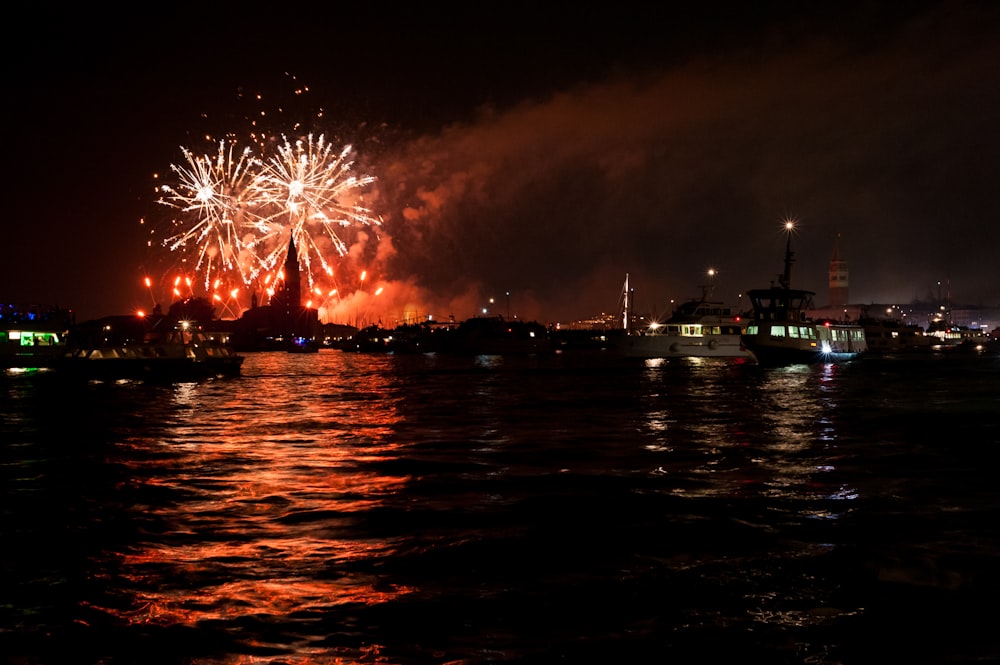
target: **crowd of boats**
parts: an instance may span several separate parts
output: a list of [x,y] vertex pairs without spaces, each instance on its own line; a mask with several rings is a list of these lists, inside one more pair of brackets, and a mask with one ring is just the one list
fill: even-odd
[[687,357],[744,358],[762,365],[783,365],[851,360],[865,353],[879,354],[942,351],[985,353],[1000,352],[996,331],[973,330],[941,322],[931,322],[926,328],[894,318],[861,317],[852,320],[813,316],[815,292],[791,287],[792,249],[790,233],[785,248],[784,268],[775,285],[747,292],[750,310],[714,299],[712,286],[703,286],[701,295],[679,305],[664,322],[634,313],[628,275],[622,291],[620,326],[595,329],[548,329],[535,322],[512,321],[497,317],[471,319],[458,325],[414,324],[387,330],[374,325],[343,341],[340,348],[347,351],[394,353],[434,352],[489,353],[523,353],[595,351],[622,358],[665,359]]
[[[318,352],[321,347],[355,353],[434,353],[489,355],[595,352],[621,358],[665,359],[691,357],[742,358],[765,366],[847,361],[865,354],[948,352],[1000,353],[997,331],[971,330],[936,322],[926,328],[897,319],[860,317],[854,321],[812,317],[814,292],[791,287],[792,252],[789,238],[785,252],[784,270],[775,285],[748,291],[749,311],[714,299],[711,287],[703,287],[701,295],[679,305],[663,323],[634,313],[627,275],[623,292],[620,326],[583,329],[563,329],[501,316],[478,316],[459,322],[420,322],[387,329],[375,324],[338,339],[305,339],[293,336],[272,347],[293,352]],[[0,364],[4,368],[43,368],[86,379],[176,380],[239,376],[245,358],[224,328],[170,316],[142,317],[106,317],[77,327],[70,311],[52,307],[1,305],[0,310]]]
[[813,316],[815,292],[791,287],[792,250],[790,233],[785,248],[784,268],[775,285],[748,291],[749,311],[711,300],[711,288],[705,287],[701,298],[692,300],[678,307],[665,324],[653,322],[645,326],[636,326],[637,317],[626,309],[622,333],[611,337],[609,348],[618,354],[648,358],[666,358],[678,356],[745,356],[762,365],[783,365],[851,360],[863,354],[909,353],[922,351],[992,353],[1000,352],[996,331],[974,330],[939,321],[929,323],[927,328],[900,319],[863,316],[853,320]]

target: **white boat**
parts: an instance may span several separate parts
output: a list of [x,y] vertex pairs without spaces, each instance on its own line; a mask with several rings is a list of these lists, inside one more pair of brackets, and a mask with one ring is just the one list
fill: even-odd
[[783,365],[850,360],[867,351],[867,341],[864,327],[855,322],[828,320],[814,320],[808,316],[808,311],[813,308],[813,291],[790,288],[792,255],[790,244],[792,227],[789,223],[783,275],[779,275],[779,285],[764,289],[749,290],[748,294],[753,310],[752,317],[743,336],[744,343],[754,354],[760,364]]
[[702,296],[688,301],[677,307],[665,323],[652,322],[647,325],[635,326],[630,304],[631,300],[626,276],[624,303],[624,333],[608,336],[608,348],[611,353],[634,358],[711,357],[744,357],[752,360],[753,355],[742,342],[745,321],[738,307],[712,299],[712,286],[702,286]]

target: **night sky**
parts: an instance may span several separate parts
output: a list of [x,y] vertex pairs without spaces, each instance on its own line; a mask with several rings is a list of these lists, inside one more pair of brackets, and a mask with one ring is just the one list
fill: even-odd
[[614,311],[627,272],[639,307],[664,312],[669,301],[698,295],[707,269],[717,269],[716,296],[727,300],[771,283],[782,270],[785,219],[797,219],[793,286],[817,291],[817,305],[826,304],[828,264],[837,242],[850,270],[851,302],[906,304],[947,292],[956,303],[1000,307],[1000,3],[909,2],[706,2],[645,8],[626,2],[585,9],[575,3],[466,3],[461,11],[444,4],[276,5],[267,11],[236,4],[142,6],[141,15],[83,5],[67,11],[44,5],[7,24],[4,46],[4,117],[10,140],[4,181],[5,220],[1,299],[72,307],[80,320],[133,311],[169,297],[146,289],[143,277],[165,278],[170,251],[146,242],[170,212],[156,202],[155,179],[183,160],[181,146],[212,155],[216,137],[249,132],[251,118],[273,134],[318,135],[355,149],[355,169],[376,178],[363,201],[384,223],[362,234],[369,291],[385,289],[372,308],[388,323],[410,310],[422,316],[468,318],[494,298],[493,312],[553,323]]

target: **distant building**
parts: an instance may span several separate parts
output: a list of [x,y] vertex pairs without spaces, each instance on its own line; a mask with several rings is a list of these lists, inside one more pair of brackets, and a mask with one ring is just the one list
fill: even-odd
[[244,312],[240,319],[236,322],[233,343],[237,348],[244,350],[257,350],[288,347],[295,338],[318,340],[322,332],[317,310],[302,306],[301,279],[297,252],[294,239],[290,239],[284,267],[284,277],[277,286],[267,305],[258,306],[256,295],[252,301],[252,307]]
[[843,320],[856,320],[864,314],[865,306],[849,303],[849,277],[848,262],[841,258],[840,241],[840,234],[838,233],[828,271],[828,304],[824,306],[809,310],[809,316],[820,319]]
[[269,301],[272,308],[291,320],[295,318],[301,308],[301,282],[297,250],[293,237],[289,243],[284,266],[284,277]]
[[849,302],[849,286],[848,263],[840,258],[840,234],[838,233],[832,258],[829,267],[829,306],[832,308],[841,308],[847,306]]

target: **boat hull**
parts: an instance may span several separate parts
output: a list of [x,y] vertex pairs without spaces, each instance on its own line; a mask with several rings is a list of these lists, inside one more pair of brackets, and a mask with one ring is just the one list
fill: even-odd
[[0,369],[15,369],[48,368],[54,367],[66,349],[65,343],[46,347],[30,347],[26,349],[20,348],[12,350],[4,349],[0,354]]
[[94,380],[189,381],[219,377],[234,377],[240,375],[243,361],[243,356],[232,355],[198,359],[183,357],[148,358],[136,357],[102,357],[90,355],[69,355],[59,360],[55,368],[63,376]]
[[737,357],[752,358],[753,354],[744,346],[741,336],[736,334],[730,335],[690,336],[651,334],[625,334],[609,340],[608,348],[610,352],[624,357],[641,358],[704,357]]
[[752,351],[759,364],[773,366],[799,364],[811,364],[847,361],[857,357],[860,352],[846,351],[829,351],[825,352],[815,347],[809,348],[768,344],[753,344]]

